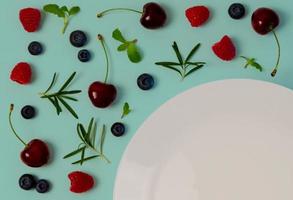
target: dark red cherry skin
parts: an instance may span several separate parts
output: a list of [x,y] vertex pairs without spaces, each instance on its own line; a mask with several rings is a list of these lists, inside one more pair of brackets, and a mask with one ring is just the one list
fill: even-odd
[[162,27],[165,25],[167,18],[166,12],[165,11],[159,4],[151,2],[151,3],[144,4],[142,18],[141,16],[140,22],[142,25],[143,26],[148,29],[157,29]]
[[277,13],[273,10],[269,8],[259,8],[253,13],[252,18],[252,25],[254,30],[258,33],[262,35],[266,35],[267,34],[276,28],[279,24],[279,17]]
[[117,91],[114,85],[108,84],[101,82],[98,81],[93,83],[89,86],[88,93],[89,97],[92,103],[95,107],[102,108],[106,108],[112,104],[116,98],[117,94]]
[[31,167],[37,168],[42,166],[48,163],[50,155],[48,147],[46,143],[41,140],[37,139],[34,139],[27,144],[25,148],[21,153],[21,160],[27,165]]

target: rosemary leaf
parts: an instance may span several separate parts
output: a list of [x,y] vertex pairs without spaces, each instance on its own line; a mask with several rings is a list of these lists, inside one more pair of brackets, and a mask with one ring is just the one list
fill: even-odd
[[174,40],[173,46],[172,44],[173,49],[175,52],[177,57],[180,64],[183,65],[183,59],[181,54],[179,50],[179,48],[176,42]]
[[78,115],[76,113],[72,108],[66,101],[61,98],[63,97],[58,97],[58,99],[70,113],[77,119],[78,119]]
[[200,65],[198,66],[193,68],[184,76],[187,77],[188,76],[194,72],[202,68],[203,66],[204,68],[204,65]]
[[182,74],[180,70],[174,67],[169,65],[165,65],[164,63],[158,62],[154,64],[161,66],[162,67],[164,67],[170,69],[177,72],[178,73],[182,76]]
[[62,98],[74,101],[79,101],[77,99],[69,96],[62,95]]
[[181,64],[180,63],[172,62],[158,62],[155,64],[163,65],[165,65],[174,66],[172,65],[177,66],[181,66]]
[[100,138],[100,143],[99,146],[100,152],[103,156],[103,149],[105,138],[105,125],[103,125],[102,128]]
[[82,165],[84,161],[85,155],[85,150],[84,148],[81,152],[81,154],[80,165]]
[[[100,155],[93,155],[95,156],[91,156],[83,159],[83,163],[87,161],[91,160],[95,158],[100,157]],[[73,164],[80,164],[81,162],[81,160],[79,160],[72,163]]]
[[70,91],[63,91],[59,93],[58,94],[62,96],[63,95],[73,94],[77,94],[83,92],[80,90],[74,90]]
[[77,132],[79,137],[84,144],[86,143],[86,142],[80,130],[80,124],[77,124]]
[[66,159],[75,155],[81,152],[82,150],[83,152],[83,149],[87,148],[85,146],[81,148],[79,148],[76,150],[64,156],[63,159]]
[[189,61],[192,57],[197,51],[200,47],[202,45],[200,43],[196,45],[191,51],[187,57],[185,61],[185,65],[188,61],[189,63]]
[[57,77],[57,73],[54,73],[52,80],[49,86],[45,92],[43,93],[45,94],[51,90],[51,89],[54,85],[56,81]]
[[76,72],[72,73],[72,74],[63,85],[59,90],[58,92],[62,92],[63,90],[67,88],[67,87],[71,82],[75,76],[76,74]]

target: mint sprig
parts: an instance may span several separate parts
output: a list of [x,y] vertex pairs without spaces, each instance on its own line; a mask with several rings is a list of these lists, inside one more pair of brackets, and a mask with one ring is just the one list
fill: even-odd
[[[80,154],[80,159],[72,163],[73,164],[78,164],[82,165],[85,162],[91,160],[95,158],[99,158],[107,162],[108,163],[110,163],[109,159],[104,155],[104,150],[103,150],[105,139],[106,130],[105,125],[103,125],[101,130],[100,135],[98,146],[97,148],[96,145],[96,123],[92,117],[87,128],[87,129],[80,123],[78,123],[76,128],[77,130],[77,134],[81,142],[76,150],[73,151],[64,156],[63,159],[66,159],[74,156],[78,154]],[[85,156],[86,152],[86,150],[88,150],[94,153],[95,154],[87,157]]]
[[76,72],[74,72],[65,82],[58,91],[53,93],[49,93],[52,88],[54,85],[57,79],[57,75],[55,72],[53,78],[48,88],[45,92],[41,93],[40,94],[42,99],[48,99],[56,109],[57,115],[59,115],[63,110],[61,106],[62,104],[77,120],[78,118],[78,116],[72,107],[68,104],[66,100],[73,101],[77,101],[79,100],[75,98],[70,95],[78,94],[82,92],[81,90],[66,90],[67,88],[73,80],[76,74]]
[[140,53],[136,44],[137,44],[137,39],[131,40],[130,41],[126,40],[119,29],[118,28],[113,31],[112,36],[114,39],[122,43],[117,49],[120,52],[127,51],[127,54],[130,61],[134,63],[139,63],[142,59],[142,57]]
[[184,59],[182,55],[176,42],[174,40],[172,47],[176,55],[178,62],[172,62],[168,61],[162,62],[156,62],[155,64],[168,69],[172,70],[176,72],[181,76],[182,80],[196,71],[200,69],[205,66],[206,63],[204,62],[191,62],[190,60],[199,49],[201,45],[199,42],[189,53],[185,60]]
[[65,6],[63,6],[61,7],[55,4],[48,4],[44,6],[43,9],[45,12],[53,14],[59,17],[59,18],[63,18],[64,25],[61,31],[62,33],[63,34],[64,34],[69,24],[69,21],[70,17],[75,15],[80,12],[80,8],[77,6],[75,6],[69,9]]
[[260,71],[261,73],[263,70],[262,66],[258,63],[257,63],[255,58],[250,58],[243,56],[239,56],[242,58],[246,60],[246,64],[245,64],[244,68],[248,68],[249,66],[254,68]]
[[129,103],[125,102],[123,108],[121,118],[122,119],[132,112],[132,110],[129,105]]

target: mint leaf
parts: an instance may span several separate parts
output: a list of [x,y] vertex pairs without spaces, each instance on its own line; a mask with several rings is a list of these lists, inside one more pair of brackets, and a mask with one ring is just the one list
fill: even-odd
[[246,68],[250,66],[260,71],[261,73],[263,70],[262,66],[258,63],[257,63],[255,58],[250,58],[243,56],[239,56],[242,58],[246,60],[246,64],[245,64],[244,68]]
[[72,7],[69,12],[70,17],[71,16],[75,15],[80,12],[80,7],[76,6],[74,7]]
[[66,12],[68,12],[68,8],[65,6],[63,6],[59,9],[65,13]]
[[121,119],[122,119],[129,114],[132,110],[130,108],[129,104],[126,102],[125,101],[123,108]]
[[122,51],[128,50],[127,49],[129,44],[127,43],[123,43],[125,44],[122,44],[116,49],[121,52]]
[[127,50],[128,58],[129,58],[131,62],[136,63],[140,62],[141,60],[142,59],[140,54],[137,48],[135,43],[130,43],[128,46]]
[[43,9],[45,12],[50,13],[56,15],[61,18],[63,18],[63,25],[64,23],[62,30],[61,29],[62,34],[64,34],[69,24],[69,20],[70,16],[77,14],[80,10],[81,9],[77,6],[72,7],[69,11],[66,6],[59,7],[58,5],[54,4],[48,4],[44,6]]
[[123,36],[120,30],[118,28],[114,30],[112,34],[112,37],[117,40],[123,43],[126,43],[127,42]]
[[59,8],[59,6],[55,4],[47,4],[49,5],[45,5],[43,8],[44,11],[58,16],[58,17],[63,18],[65,17],[65,13],[60,9],[62,8]]

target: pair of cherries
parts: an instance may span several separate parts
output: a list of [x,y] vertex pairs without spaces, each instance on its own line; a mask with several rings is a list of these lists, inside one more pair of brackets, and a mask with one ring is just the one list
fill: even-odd
[[[107,83],[109,72],[109,63],[108,56],[106,51],[103,37],[100,35],[98,35],[98,39],[101,43],[104,50],[107,63],[107,69],[106,76],[104,82],[98,81],[94,82],[89,86],[88,93],[90,99],[92,103],[95,107],[102,108],[106,108],[112,104],[115,100],[117,95],[117,90],[115,86]],[[128,11],[135,12],[141,14],[140,22],[142,26],[148,29],[157,29],[162,27],[166,24],[167,16],[165,11],[159,4],[151,2],[153,3],[148,3],[143,6],[143,12],[132,9],[124,8],[120,8],[108,9],[96,15],[99,19],[109,12],[114,11]]]

